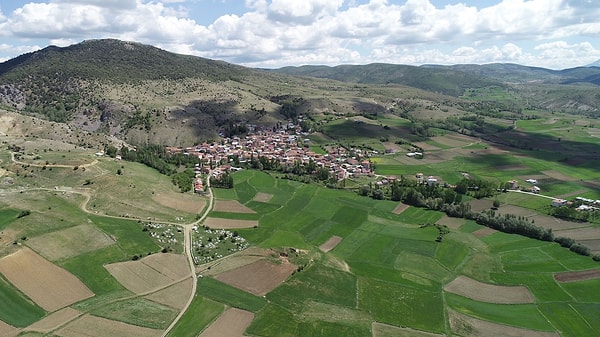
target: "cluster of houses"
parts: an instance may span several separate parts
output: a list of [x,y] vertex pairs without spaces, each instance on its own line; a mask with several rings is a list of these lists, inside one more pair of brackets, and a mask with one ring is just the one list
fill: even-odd
[[525,181],[532,185],[533,186],[525,187],[520,187],[518,181],[516,180],[512,180],[508,181],[509,189],[514,190],[520,190],[533,193],[540,193],[541,189],[537,186],[535,185],[538,183],[536,179],[528,179]]
[[[577,197],[574,199],[582,203],[575,209],[581,211],[591,211],[600,209],[600,200],[596,200],[582,197]],[[573,202],[561,198],[557,198],[552,200],[552,206],[554,207],[569,206],[573,204]]]
[[293,165],[297,163],[307,164],[311,161],[315,163],[316,167],[329,169],[330,173],[339,180],[364,175],[373,176],[373,171],[368,156],[368,151],[353,148],[353,155],[346,148],[339,146],[333,147],[324,154],[314,152],[308,146],[308,139],[303,139],[301,134],[288,134],[285,129],[278,131],[261,131],[242,137],[221,138],[219,142],[213,143],[204,143],[191,147],[184,148],[176,147],[168,147],[167,152],[172,153],[181,153],[196,156],[204,163],[196,167],[197,177],[195,185],[200,191],[204,189],[199,175],[203,173],[209,173],[217,175],[222,172],[236,169],[231,165],[243,165],[255,158],[263,157],[270,161],[275,160],[282,165]]

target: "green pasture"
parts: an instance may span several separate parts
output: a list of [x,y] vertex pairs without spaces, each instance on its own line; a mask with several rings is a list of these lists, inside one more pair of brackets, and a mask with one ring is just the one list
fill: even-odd
[[0,210],[0,230],[4,229],[4,228],[15,220],[16,220],[21,211],[16,209],[4,208]]
[[571,305],[567,303],[562,303],[545,303],[539,305],[539,309],[543,314],[553,325],[560,332],[561,336],[566,337],[591,336],[597,335],[598,330],[595,330],[592,325],[598,326],[598,312],[594,315],[590,315],[588,311],[584,316],[580,313]]
[[293,275],[283,284],[265,296],[269,301],[289,310],[292,312],[298,312],[306,302],[310,300],[351,308],[357,307],[356,301],[357,283],[356,276],[349,273],[317,264],[309,267]]
[[299,322],[292,313],[280,306],[275,304],[270,303],[257,313],[253,321],[246,331],[247,334],[255,336],[276,337],[293,337],[300,336]]
[[539,310],[535,304],[498,304],[476,301],[451,293],[445,293],[445,300],[447,305],[451,308],[461,313],[481,319],[495,322],[503,324],[528,329],[542,331],[554,331],[553,326]]
[[130,258],[116,245],[113,245],[108,247],[98,250],[80,255],[62,262],[60,265],[79,278],[96,296],[79,303],[75,305],[84,308],[90,306],[94,306],[105,301],[114,299],[114,296],[122,296],[132,294],[122,286],[104,267],[105,264],[122,261]]
[[195,337],[223,313],[225,309],[224,305],[201,296],[195,296],[194,299],[186,312],[167,336],[180,337]]
[[467,257],[470,251],[469,247],[465,244],[457,240],[450,239],[446,238],[441,243],[437,245],[437,249],[435,253],[435,257],[438,262],[443,266],[449,270],[455,270]]
[[587,257],[574,253],[569,250],[564,248],[557,244],[551,244],[545,246],[542,248],[544,252],[558,261],[563,265],[569,270],[579,270],[594,269],[600,267],[598,263]]
[[359,282],[358,307],[371,313],[376,321],[397,326],[410,327],[421,330],[437,333],[443,333],[445,330],[445,321],[443,307],[443,300],[440,292],[433,292],[365,277],[360,277]]
[[253,312],[256,312],[265,306],[267,302],[264,298],[256,296],[241,290],[233,287],[209,277],[202,277],[198,282],[197,292],[198,294],[229,306]]
[[236,200],[237,196],[235,192],[235,189],[215,188],[211,188],[212,192],[213,193],[215,198],[219,199],[230,200]]
[[34,303],[16,288],[1,276],[0,277],[0,303],[3,303],[0,307],[0,320],[1,320],[15,327],[25,327],[35,322],[40,319],[45,315],[45,311]]
[[600,331],[600,320],[598,320],[598,312],[600,312],[600,304],[596,303],[582,303],[578,304],[571,305],[577,312],[588,324],[594,331]]
[[140,256],[158,252],[161,248],[147,233],[142,230],[143,226],[137,222],[132,220],[124,219],[109,218],[98,216],[94,216],[90,215],[89,218],[96,226],[116,239],[118,243],[118,247],[126,254],[130,256],[136,255]]
[[[88,178],[92,184],[84,186],[94,190],[93,196],[88,205],[89,210],[103,214],[143,219],[151,218],[164,221],[174,222],[178,218],[183,222],[191,222],[195,220],[197,213],[190,213],[160,204],[155,198],[159,194],[181,194],[179,188],[174,185],[170,177],[161,174],[155,170],[139,163],[123,161],[102,160],[99,164],[87,169],[86,173],[98,170],[91,177],[81,178],[77,186],[82,186]],[[116,174],[119,169],[121,174]]]
[[517,271],[519,272],[492,273],[492,278],[494,283],[508,285],[526,285],[533,294],[537,303],[550,302],[566,302],[573,301],[573,297],[566,292],[563,286],[554,279],[553,273],[527,272]]
[[600,284],[600,279],[594,279],[590,280],[586,280],[573,282],[568,282],[560,283],[561,287],[568,293],[577,301],[583,303],[589,303],[591,302],[600,303],[600,291],[598,291]]
[[179,311],[152,301],[140,298],[134,298],[126,300],[114,302],[91,311],[91,314],[113,320],[154,329],[166,329],[177,315]]
[[12,205],[19,205],[18,209],[28,210],[32,213],[28,215],[17,219],[9,217],[3,221],[10,221],[12,226],[18,227],[20,232],[25,236],[31,237],[78,225],[87,221],[87,217],[85,213],[80,210],[78,204],[84,200],[82,196],[72,193],[68,193],[40,190],[35,189],[21,193],[11,193],[9,200],[12,209],[17,209]]

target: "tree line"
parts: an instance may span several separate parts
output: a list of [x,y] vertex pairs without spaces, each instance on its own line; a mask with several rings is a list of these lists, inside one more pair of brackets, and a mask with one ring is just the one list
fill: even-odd
[[[463,179],[454,187],[444,187],[436,185],[429,185],[402,177],[392,182],[385,188],[373,188],[372,184],[363,186],[357,190],[360,195],[369,196],[374,199],[387,199],[395,201],[399,201],[412,206],[425,208],[444,212],[448,216],[473,220],[479,224],[505,233],[516,234],[539,240],[558,243],[562,246],[580,255],[590,256],[592,251],[583,244],[577,243],[573,239],[561,237],[555,237],[552,229],[539,226],[525,217],[511,214],[498,214],[493,209],[477,212],[472,210],[470,204],[462,202],[463,197],[468,194],[481,198],[494,195],[496,190],[490,188],[495,184],[484,181]],[[595,261],[600,261],[600,255],[591,256]]]

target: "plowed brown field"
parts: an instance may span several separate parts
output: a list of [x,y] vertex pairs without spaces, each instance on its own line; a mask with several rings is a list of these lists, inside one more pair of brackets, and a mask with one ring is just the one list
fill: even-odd
[[76,277],[67,271],[53,264],[28,248],[23,248],[18,251],[1,259],[0,260],[0,272],[14,285],[29,297],[37,304],[44,309],[51,312],[95,295]]
[[162,331],[133,325],[121,322],[90,315],[86,315],[81,318],[71,323],[57,331],[55,334],[64,337],[104,337],[108,336],[117,337],[157,337],[162,335]]
[[254,314],[248,311],[232,308],[225,312],[205,330],[201,333],[199,337],[243,337],[245,331],[254,318]]
[[258,296],[263,296],[278,286],[284,281],[296,270],[296,266],[285,261],[280,264],[275,264],[265,260],[259,260],[251,264],[216,275],[215,278],[223,282]]
[[480,282],[464,276],[460,276],[445,286],[443,290],[479,301],[492,303],[507,304],[513,304],[534,303],[534,298],[529,289],[523,286],[501,286],[490,284]]

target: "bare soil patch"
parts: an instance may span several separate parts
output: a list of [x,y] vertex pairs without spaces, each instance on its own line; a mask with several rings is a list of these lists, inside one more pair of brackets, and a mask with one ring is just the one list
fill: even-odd
[[337,236],[333,236],[329,239],[319,247],[320,250],[324,252],[328,252],[335,248],[342,240],[344,238]]
[[34,302],[47,311],[51,312],[95,295],[77,278],[66,270],[55,265],[28,248],[24,248],[12,254],[0,259],[0,272],[14,285],[34,301]]
[[258,296],[263,296],[278,286],[283,282],[295,271],[297,267],[283,259],[279,265],[263,259],[248,265],[219,274],[214,277],[218,280]]
[[58,328],[63,325],[73,320],[82,314],[80,311],[67,307],[56,312],[29,326],[24,330],[30,331],[34,331],[43,333],[47,333]]
[[471,205],[471,210],[477,212],[490,209],[494,203],[490,200],[480,199],[475,199],[467,202]]
[[215,211],[223,212],[240,213],[256,213],[255,211],[240,203],[236,200],[215,200],[215,203],[213,209]]
[[600,239],[593,239],[591,240],[578,240],[578,241],[586,246],[595,254],[600,253]]
[[586,187],[594,189],[600,189],[600,180],[588,180],[583,182],[583,185]]
[[543,174],[552,178],[563,181],[577,181],[577,179],[557,171],[552,170],[548,170],[546,171],[542,171]]
[[525,329],[499,324],[486,321],[471,317],[457,312],[453,310],[448,310],[450,327],[451,327],[453,333],[460,336],[477,337],[487,337],[491,336],[498,337],[560,337],[560,334],[556,332],[545,332]]
[[465,223],[465,219],[461,218],[457,218],[451,217],[445,215],[436,222],[436,223],[442,225],[444,225],[452,229],[458,229]]
[[217,260],[199,266],[196,268],[196,272],[200,272],[206,275],[214,275],[242,267],[263,259],[271,255],[272,251],[256,247],[252,247]]
[[180,211],[195,214],[199,213],[203,210],[206,205],[206,200],[196,195],[178,193],[174,192],[163,192],[152,195],[152,200],[163,206]]
[[484,283],[475,280],[464,276],[459,276],[444,287],[444,290],[453,293],[470,298],[474,300],[492,303],[505,304],[513,304],[534,303],[534,298],[528,288],[523,286],[502,286]]
[[142,294],[165,287],[190,275],[189,267],[184,256],[176,254],[165,254],[161,253],[151,255],[138,261],[129,261],[110,264],[105,267],[121,284],[129,290],[137,294]]
[[[534,216],[538,214],[536,211],[523,207],[512,205],[503,205],[495,212],[498,214],[512,214],[518,216],[522,216],[527,217]],[[548,203],[550,203],[550,199],[548,199]]]
[[0,320],[0,336],[11,337],[17,336],[20,332],[21,330],[10,325]]
[[440,148],[436,146],[429,144],[425,142],[419,142],[415,143],[415,145],[422,149],[426,151],[440,150]]
[[553,230],[557,236],[563,236],[571,238],[577,241],[582,240],[600,239],[600,228],[590,227],[588,223],[588,227],[560,230]]
[[77,226],[46,234],[35,237],[28,240],[28,245],[38,253],[51,261],[55,261],[75,256],[109,246],[116,242],[110,236],[91,225],[80,225]]
[[586,190],[578,190],[576,191],[572,191],[574,192],[566,193],[561,195],[557,195],[554,197],[562,199],[567,199],[571,197],[577,196],[584,193],[589,192]]
[[496,230],[488,227],[484,227],[473,232],[471,233],[476,237],[481,238],[495,233],[498,231]]
[[269,202],[272,198],[273,196],[274,195],[261,192],[258,192],[255,196],[253,200],[259,202]]
[[529,218],[527,219],[535,221],[535,224],[546,228],[550,228],[554,230],[564,230],[580,228],[583,229],[587,227],[591,227],[589,223],[575,222],[561,219],[546,215],[536,214],[536,215],[527,217]]
[[461,147],[469,144],[471,142],[458,139],[453,137],[443,136],[439,136],[437,137],[432,137],[431,139],[436,142],[442,144],[452,147]]
[[257,220],[247,220],[229,219],[221,218],[207,217],[205,221],[204,220],[204,225],[214,229],[227,229],[248,228],[253,228],[259,224]]
[[400,203],[394,208],[395,209],[391,212],[395,214],[400,214],[410,207],[411,206],[406,204]]
[[199,335],[199,337],[243,337],[245,331],[254,318],[254,313],[235,308],[231,308],[223,313],[221,316]]
[[372,336],[375,337],[437,337],[441,337],[446,336],[441,334],[437,334],[421,331],[408,328],[403,328],[385,324],[376,322],[372,322]]
[[585,280],[594,279],[600,278],[600,269],[594,269],[592,270],[586,270],[582,271],[568,272],[558,273],[554,275],[555,280],[562,282],[573,282]]
[[145,297],[152,301],[180,310],[184,307],[189,297],[192,290],[192,279],[190,278],[183,281],[173,285],[160,291],[151,294]]
[[157,337],[162,335],[162,330],[152,329],[133,325],[121,322],[90,315],[86,315],[81,318],[71,323],[55,332],[56,335],[64,337],[104,337],[108,336],[147,337]]

